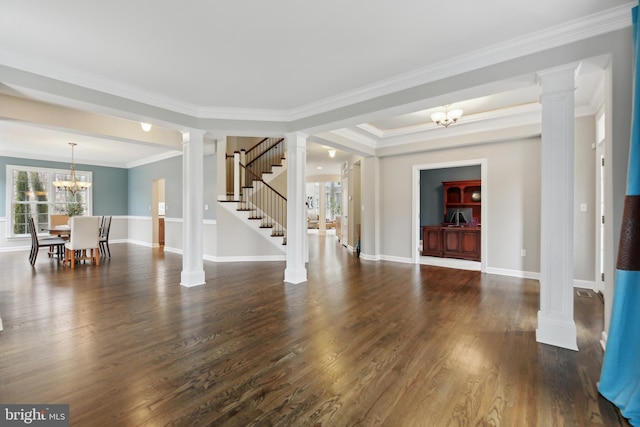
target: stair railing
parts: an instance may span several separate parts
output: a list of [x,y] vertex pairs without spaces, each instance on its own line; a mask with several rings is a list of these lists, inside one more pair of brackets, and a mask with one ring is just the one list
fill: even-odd
[[265,138],[245,152],[245,161],[242,162],[247,168],[257,175],[261,177],[263,173],[272,173],[272,167],[281,165],[282,161],[286,156],[286,146],[284,138]]
[[249,220],[261,220],[260,228],[271,228],[271,236],[286,236],[287,200],[284,196],[268,184],[264,180],[242,164],[239,163],[245,183],[240,194],[238,206],[238,210],[251,212]]

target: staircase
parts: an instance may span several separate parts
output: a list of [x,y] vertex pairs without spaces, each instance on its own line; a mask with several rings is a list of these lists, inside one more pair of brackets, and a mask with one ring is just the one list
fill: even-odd
[[[281,183],[286,176],[286,148],[284,138],[265,138],[249,150],[239,150],[232,155],[226,154],[227,200],[221,200],[223,206],[275,244],[283,251],[286,244],[286,227],[287,201],[282,189],[278,190],[277,182]],[[286,178],[284,181],[286,189]]]

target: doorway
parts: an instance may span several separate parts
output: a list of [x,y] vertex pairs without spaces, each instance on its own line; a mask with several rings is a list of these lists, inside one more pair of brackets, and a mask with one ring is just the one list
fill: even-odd
[[[412,236],[410,241],[411,247],[412,263],[416,264],[420,263],[421,259],[419,239],[421,229],[420,222],[420,172],[423,170],[440,169],[444,169],[467,166],[474,166],[479,165],[481,170],[481,199],[483,202],[481,206],[481,216],[483,220],[483,225],[481,228],[481,259],[479,268],[481,272],[486,272],[486,264],[488,245],[487,239],[488,233],[488,207],[489,202],[488,195],[487,164],[487,159],[471,159],[467,160],[433,164],[417,165],[413,165],[412,184]],[[455,268],[472,269],[477,269],[477,263],[473,261],[459,260],[452,259],[447,261],[447,266]],[[476,268],[472,268],[471,264],[475,264]]]
[[596,240],[595,267],[595,291],[603,295],[605,294],[605,206],[605,137],[605,115],[602,111],[597,117],[596,122],[596,212],[596,231],[595,236]]
[[163,248],[165,243],[165,211],[166,207],[165,200],[165,179],[163,178],[153,180],[152,185],[152,247],[159,247]]

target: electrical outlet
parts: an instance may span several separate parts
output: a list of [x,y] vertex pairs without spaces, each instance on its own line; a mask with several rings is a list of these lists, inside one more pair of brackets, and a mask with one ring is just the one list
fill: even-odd
[[521,256],[524,257],[526,256],[526,251],[525,249],[521,249]]

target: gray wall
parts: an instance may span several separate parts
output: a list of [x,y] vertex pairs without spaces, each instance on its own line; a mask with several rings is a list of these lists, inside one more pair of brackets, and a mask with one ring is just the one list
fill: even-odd
[[[414,165],[425,165],[484,159],[487,163],[487,181],[482,183],[485,194],[483,201],[487,208],[487,218],[482,217],[482,226],[487,229],[488,253],[483,254],[487,267],[507,271],[539,272],[540,234],[540,138],[537,137],[411,154],[382,158],[380,163],[381,175],[381,255],[410,259],[412,255],[411,241],[412,171]],[[521,248],[527,251],[527,257],[520,257]]]
[[[128,189],[129,207],[129,215],[138,216],[151,216],[150,208],[152,193],[152,180],[165,178],[165,190],[166,218],[182,218],[183,198],[182,183],[183,159],[181,155],[171,158],[129,169],[129,185]],[[204,156],[203,164],[204,186],[204,204],[209,206],[203,215],[203,219],[215,220],[217,203],[216,186],[217,175],[216,170],[216,154]]]
[[[167,212],[167,217],[182,218],[182,155],[172,158],[128,169],[80,164],[76,164],[76,169],[93,172],[93,215],[119,215],[150,216],[152,180],[165,177],[166,204],[170,206]],[[0,212],[0,216],[6,216],[6,165],[21,165],[35,167],[69,170],[69,163],[63,162],[56,162],[0,156]],[[204,202],[210,208],[204,212],[204,219],[214,220],[216,216],[216,154],[204,156]]]
[[165,178],[165,198],[166,208],[165,215],[169,218],[182,218],[182,156],[177,156],[171,158],[129,169],[129,184],[128,189],[129,211],[129,215],[150,217],[152,213],[150,208],[152,203],[152,184],[155,179]]
[[420,225],[439,225],[443,220],[444,199],[442,182],[449,181],[481,179],[481,168],[479,164],[474,166],[457,167],[442,169],[432,169],[420,171]]
[[[411,177],[413,166],[482,159],[487,159],[487,180],[482,184],[486,194],[483,204],[487,203],[487,218],[482,217],[482,226],[487,228],[488,254],[482,254],[487,263],[488,273],[492,269],[505,271],[538,273],[540,269],[540,194],[541,168],[540,137],[534,137],[472,146],[386,157],[380,160],[381,192],[381,254],[389,257],[411,258]],[[595,142],[595,116],[588,116],[575,119],[574,238],[574,275],[576,279],[594,281],[595,231],[595,155],[590,143]],[[587,204],[587,212],[579,211],[582,203]],[[527,255],[523,258],[520,253],[523,248]]]
[[[574,153],[574,173],[575,177],[574,184],[574,275],[575,279],[591,281],[595,280],[595,244],[596,221],[595,217],[596,205],[596,160],[595,151],[592,147],[592,143],[596,141],[595,128],[595,116],[576,118]],[[587,211],[581,211],[580,205],[586,205]]]
[[[126,192],[128,185],[128,171],[124,168],[105,167],[80,164],[76,164],[76,170],[89,171],[93,172],[93,215],[128,215],[128,200]],[[18,165],[36,167],[59,169],[68,170],[71,164],[63,162],[56,162],[18,158],[0,156],[0,201],[0,216],[7,216],[6,207],[6,165]]]

